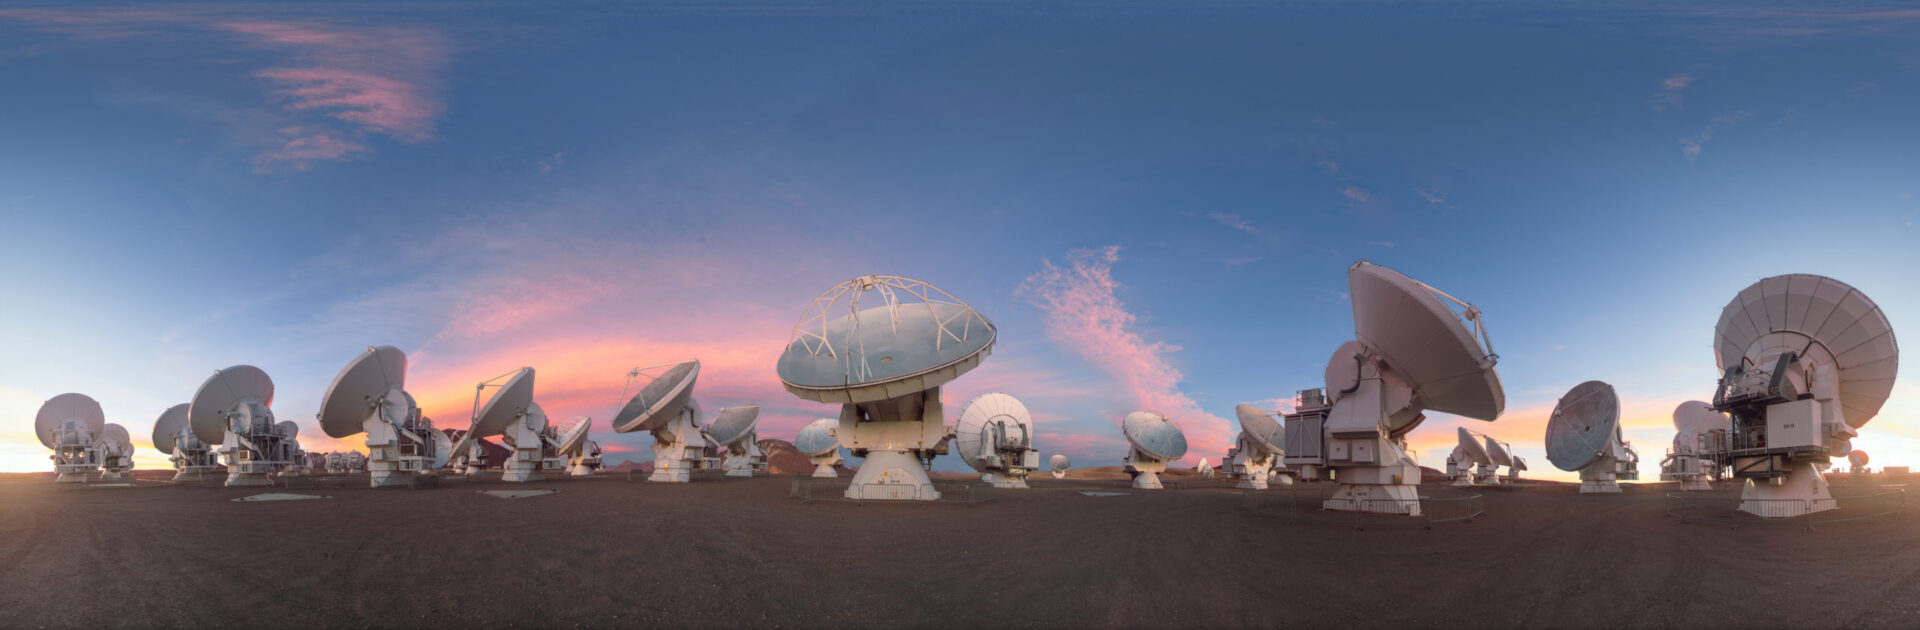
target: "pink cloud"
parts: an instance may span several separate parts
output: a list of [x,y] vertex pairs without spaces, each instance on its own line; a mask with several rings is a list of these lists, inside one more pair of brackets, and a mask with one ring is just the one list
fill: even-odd
[[[276,144],[262,149],[250,159],[255,172],[304,171],[316,162],[346,159],[369,151],[364,138],[375,134],[411,144],[430,140],[444,107],[434,88],[452,49],[435,30],[421,28],[357,26],[331,22],[261,20],[235,21],[211,11],[183,8],[164,10],[25,9],[0,11],[0,17],[81,39],[136,39],[157,40],[210,34],[229,38],[237,36],[244,45],[269,53],[247,76],[269,83],[267,95],[294,123]],[[242,136],[271,137],[259,132]]]
[[420,142],[431,138],[435,120],[444,108],[429,86],[448,58],[447,46],[431,31],[400,28],[347,28],[295,22],[221,22],[216,27],[243,36],[250,45],[291,55],[287,63],[253,74],[278,85],[271,93],[291,111],[319,110],[334,118],[358,125],[365,131],[384,135],[406,142]]
[[1369,201],[1373,197],[1371,193],[1363,189],[1353,186],[1349,186],[1341,191],[1342,195],[1353,203],[1363,204]]
[[350,155],[368,150],[364,146],[341,138],[336,134],[327,130],[296,126],[281,129],[280,133],[285,139],[283,146],[257,154],[252,160],[255,173],[265,173],[285,170],[306,171],[313,161],[343,159]]
[[1112,264],[1121,260],[1118,245],[1071,252],[1063,267],[1044,260],[1042,270],[1026,279],[1018,294],[1042,310],[1049,339],[1083,358],[1117,380],[1131,403],[1138,409],[1161,412],[1181,426],[1188,436],[1190,459],[1216,455],[1230,446],[1235,431],[1230,421],[1202,410],[1197,402],[1178,388],[1183,376],[1164,356],[1180,350],[1176,345],[1147,341],[1131,329],[1138,319],[1115,295],[1121,285],[1112,277]]
[[1651,109],[1656,112],[1680,108],[1684,102],[1684,92],[1696,78],[1688,73],[1677,73],[1668,77],[1661,82],[1660,91],[1644,102]]

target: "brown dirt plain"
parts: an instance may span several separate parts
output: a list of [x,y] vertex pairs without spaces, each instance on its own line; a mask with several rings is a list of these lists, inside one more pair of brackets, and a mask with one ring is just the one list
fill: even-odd
[[[1636,485],[1620,496],[1581,496],[1562,483],[1484,492],[1486,514],[1474,522],[1356,530],[1322,521],[1289,522],[1283,510],[1251,504],[1227,481],[1202,481],[1188,473],[1171,475],[1182,487],[1107,497],[1083,496],[1080,490],[1128,491],[1124,478],[1037,479],[1029,491],[1000,491],[991,503],[869,504],[788,499],[791,476],[672,485],[625,481],[625,475],[517,485],[450,479],[434,490],[368,489],[363,475],[302,492],[326,495],[324,500],[254,503],[229,501],[264,490],[143,481],[132,487],[57,487],[44,475],[0,475],[0,626],[13,627],[1127,627],[1174,628],[1263,627],[1913,627],[1920,624],[1920,523],[1910,515],[1819,528],[1683,523],[1663,514],[1665,485]],[[477,489],[558,489],[556,494],[511,500],[480,494]]]

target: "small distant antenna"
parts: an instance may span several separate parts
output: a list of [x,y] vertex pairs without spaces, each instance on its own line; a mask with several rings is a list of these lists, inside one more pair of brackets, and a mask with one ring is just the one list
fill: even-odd
[[842,462],[840,451],[841,446],[835,434],[839,421],[834,418],[820,418],[810,423],[800,431],[795,441],[796,449],[809,457],[810,461],[815,467],[811,476],[815,478],[837,478],[838,474],[837,468]]
[[1168,463],[1184,456],[1187,450],[1187,444],[1183,431],[1163,415],[1153,412],[1133,412],[1123,420],[1123,431],[1131,447],[1125,461],[1125,471],[1133,477],[1132,487],[1138,489],[1162,489],[1163,485],[1157,474],[1165,471]]

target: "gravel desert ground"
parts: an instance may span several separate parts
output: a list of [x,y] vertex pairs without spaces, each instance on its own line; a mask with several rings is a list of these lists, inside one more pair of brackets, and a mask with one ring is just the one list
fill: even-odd
[[[1251,501],[1228,482],[1177,476],[1179,488],[1139,493],[1118,479],[1039,479],[1031,491],[1001,491],[988,503],[866,504],[788,499],[795,476],[705,481],[684,485],[627,482],[622,476],[516,485],[451,479],[434,490],[371,490],[360,476],[293,492],[327,496],[322,500],[240,503],[230,500],[266,491],[146,480],[126,487],[54,486],[42,475],[0,477],[0,625],[15,627],[510,627],[1333,627],[1911,627],[1920,616],[1920,528],[1908,514],[1817,528],[1679,522],[1664,512],[1666,484],[1637,485],[1616,496],[1581,496],[1562,483],[1483,492],[1486,514],[1475,521],[1367,529],[1289,517],[1275,491]],[[478,490],[552,489],[554,494],[503,500]]]

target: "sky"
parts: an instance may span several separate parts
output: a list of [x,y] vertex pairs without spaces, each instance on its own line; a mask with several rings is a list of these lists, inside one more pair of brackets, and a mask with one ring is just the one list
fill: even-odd
[[[1190,464],[1231,446],[1236,403],[1280,407],[1299,390],[1321,386],[1328,356],[1354,333],[1344,271],[1358,259],[1386,265],[1480,307],[1508,398],[1494,423],[1435,415],[1409,438],[1426,466],[1441,467],[1461,425],[1512,443],[1537,478],[1575,479],[1549,465],[1540,444],[1557,397],[1586,379],[1615,384],[1644,479],[1656,478],[1677,404],[1713,395],[1712,330],[1725,303],[1760,277],[1803,272],[1840,278],[1875,299],[1900,335],[1920,330],[1920,241],[1920,10],[1872,5],[1389,2],[1155,3],[445,3],[6,5],[0,17],[0,317],[0,472],[51,467],[30,426],[40,402],[64,392],[88,393],[133,434],[142,468],[169,467],[148,440],[153,419],[227,365],[255,364],[276,381],[276,416],[299,422],[308,451],[361,447],[322,435],[313,416],[332,377],[368,345],[395,345],[410,355],[408,389],[440,427],[466,428],[479,382],[526,365],[536,368],[535,398],[554,419],[589,415],[610,461],[641,458],[651,437],[607,431],[629,368],[699,357],[702,407],[761,404],[760,437],[789,439],[809,421],[838,411],[785,392],[773,366],[813,296],[848,278],[876,273],[925,280],[973,306],[998,326],[993,355],[943,391],[950,418],[976,394],[1005,391],[1033,410],[1042,454],[1067,453],[1077,466],[1119,465],[1126,452],[1118,420],[1135,409],[1164,412],[1188,433]],[[1920,465],[1920,385],[1909,370],[1856,443],[1878,465]]]

